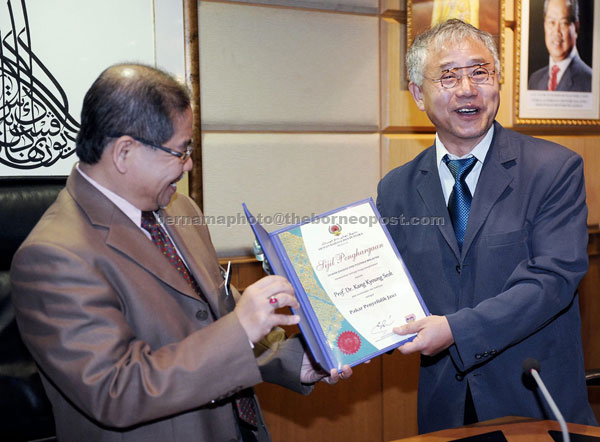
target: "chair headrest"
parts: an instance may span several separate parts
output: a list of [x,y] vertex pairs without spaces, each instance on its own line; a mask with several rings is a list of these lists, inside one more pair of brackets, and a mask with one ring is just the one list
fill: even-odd
[[58,194],[64,187],[66,183],[66,177],[53,177],[27,178],[0,178],[0,269],[9,269],[13,255],[49,206],[54,202]]

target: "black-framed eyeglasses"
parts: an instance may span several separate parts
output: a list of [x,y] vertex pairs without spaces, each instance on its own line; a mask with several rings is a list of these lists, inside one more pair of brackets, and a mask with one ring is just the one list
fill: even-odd
[[[433,82],[439,82],[443,88],[448,89],[454,88],[465,75],[469,78],[472,83],[477,84],[481,84],[486,83],[490,76],[491,75],[497,72],[494,70],[490,71],[485,67],[491,63],[483,63],[474,65],[443,70],[439,79],[429,79]],[[463,69],[467,69],[469,71],[464,75],[460,75],[456,72]]]
[[194,147],[192,142],[187,146],[186,150],[182,152],[174,150],[158,144],[156,144],[145,139],[126,134],[117,135],[111,134],[107,136],[113,138],[117,138],[126,135],[130,137],[136,141],[142,144],[162,151],[170,154],[179,158],[182,163],[186,162],[188,158],[192,155]]

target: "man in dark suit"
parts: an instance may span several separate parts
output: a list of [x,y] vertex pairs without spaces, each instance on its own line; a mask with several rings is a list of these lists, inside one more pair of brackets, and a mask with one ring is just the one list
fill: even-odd
[[537,90],[583,92],[591,92],[592,70],[579,56],[576,46],[579,27],[579,9],[577,0],[544,0],[544,24],[545,44],[550,56],[548,65],[538,70],[531,75],[529,80],[528,89]]
[[[506,130],[494,121],[498,109],[500,64],[493,37],[459,20],[449,20],[416,38],[407,55],[409,89],[419,109],[425,111],[437,129],[435,144],[410,162],[389,172],[379,183],[377,205],[404,260],[432,315],[394,330],[400,334],[418,333],[413,341],[398,348],[403,353],[421,352],[418,405],[419,432],[427,432],[509,415],[550,418],[554,417],[537,390],[522,378],[522,361],[530,356],[540,361],[545,382],[568,421],[586,424],[596,424],[587,400],[576,289],[587,268],[587,212],[581,157],[559,145]],[[394,222],[399,219],[441,219],[444,223],[422,222],[418,225]]]
[[[188,90],[166,73],[141,65],[116,65],[104,71],[85,95],[76,149],[81,162],[75,166],[65,188],[34,229],[15,256],[11,272],[13,301],[20,332],[41,370],[44,386],[53,406],[58,440],[65,441],[269,441],[269,436],[251,387],[262,381],[274,382],[305,394],[321,377],[333,384],[339,378],[335,369],[327,377],[312,367],[298,338],[285,340],[282,331],[274,326],[298,323],[298,316],[277,314],[275,307],[298,306],[289,283],[282,277],[268,276],[249,286],[242,296],[225,282],[201,212],[189,197],[176,193],[176,184],[191,167],[192,115]],[[160,224],[159,219],[184,221]],[[341,374],[351,376],[349,366]]]

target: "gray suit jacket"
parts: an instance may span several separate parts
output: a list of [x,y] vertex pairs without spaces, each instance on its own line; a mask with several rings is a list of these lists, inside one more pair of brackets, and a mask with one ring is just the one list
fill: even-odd
[[[591,92],[592,74],[592,69],[584,63],[578,55],[575,55],[557,86],[556,91],[585,92]],[[548,65],[534,72],[530,77],[528,85],[528,90],[547,90],[549,77],[549,68]]]
[[[576,289],[587,268],[587,212],[581,157],[558,145],[506,130],[495,122],[495,134],[481,172],[472,203],[462,253],[458,247],[443,195],[433,146],[405,165],[391,171],[379,184],[377,205],[383,217],[390,217],[388,228],[431,314],[446,315],[456,342],[435,357],[422,357],[419,385],[419,431],[426,432],[463,425],[467,384],[471,390],[478,419],[485,420],[509,415],[554,418],[537,390],[522,378],[522,361],[532,356],[541,363],[543,379],[568,422],[596,424],[587,400],[580,330],[580,317]],[[420,225],[402,225],[393,221],[401,216],[421,219]]]
[[[177,215],[195,223],[166,226],[208,301],[201,299],[137,226],[74,169],[64,190],[42,218],[15,256],[11,272],[13,301],[21,334],[41,370],[45,388],[52,403],[59,441],[227,441],[236,439],[238,430],[231,396],[264,380],[279,383],[300,392],[310,391],[298,380],[303,350],[298,339],[284,341],[279,333],[270,336],[268,346],[258,345],[254,353],[233,309],[235,301],[225,293],[223,280],[207,227],[197,222],[201,214],[190,198],[178,194],[163,216]],[[262,421],[258,430],[259,441],[270,440]]]

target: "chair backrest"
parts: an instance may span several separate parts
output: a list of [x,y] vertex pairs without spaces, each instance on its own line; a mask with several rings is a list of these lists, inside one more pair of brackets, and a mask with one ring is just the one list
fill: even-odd
[[48,177],[46,178],[0,178],[0,440],[25,441],[49,437],[55,434],[53,417],[50,404],[44,392],[36,366],[19,335],[10,296],[10,265],[15,252],[43,214],[56,198],[60,190],[65,187],[66,177]]

